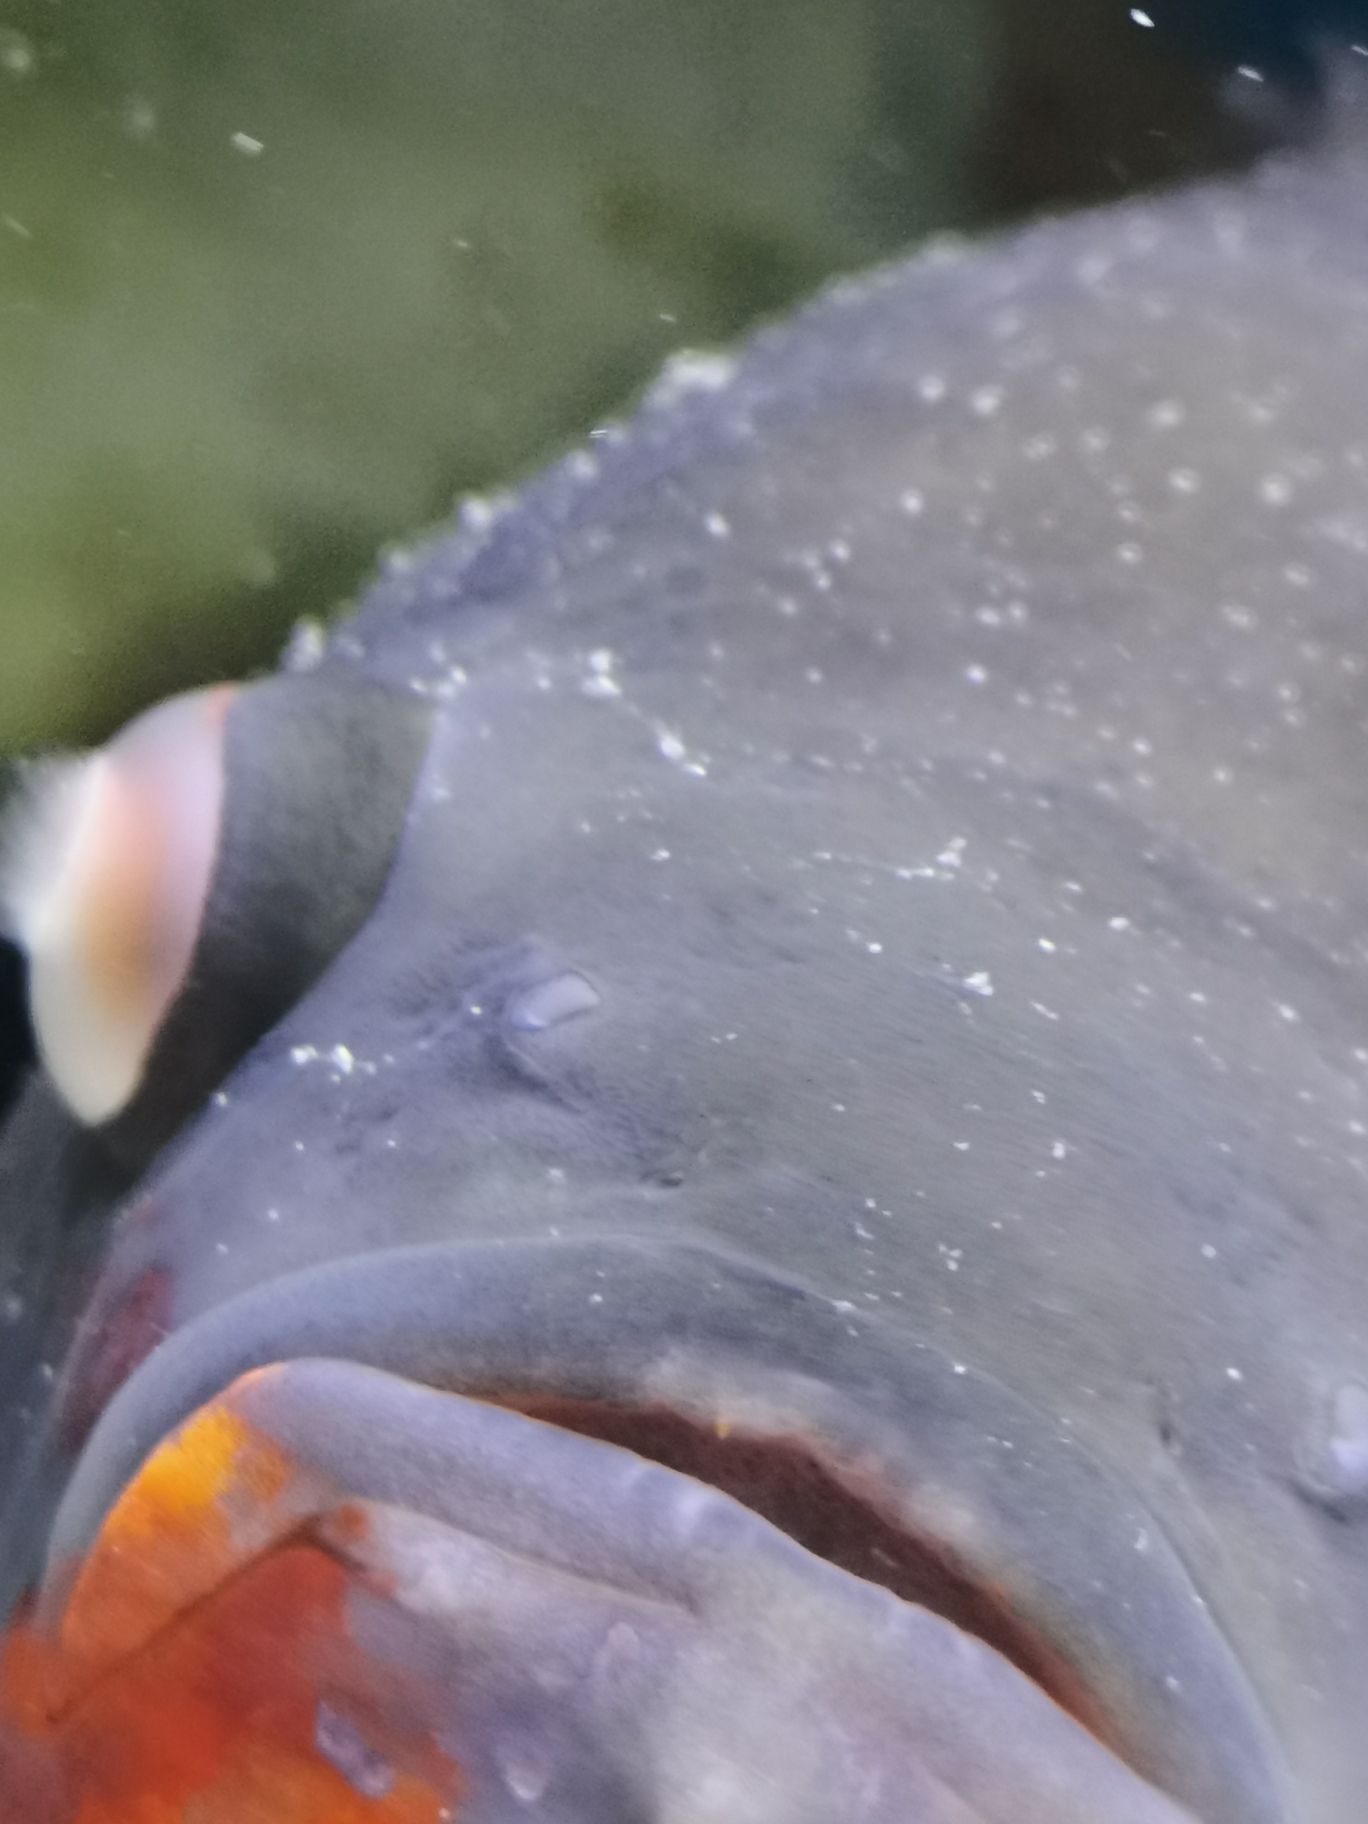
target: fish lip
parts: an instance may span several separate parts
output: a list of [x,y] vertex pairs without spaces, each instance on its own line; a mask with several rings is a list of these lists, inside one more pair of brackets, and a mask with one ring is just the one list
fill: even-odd
[[[934,1613],[815,1555],[731,1495],[595,1437],[583,1437],[511,1409],[336,1359],[301,1358],[244,1374],[161,1444],[116,1504],[58,1617],[22,1622],[3,1653],[0,1790],[26,1797],[47,1764],[70,1803],[39,1804],[36,1815],[55,1824],[91,1796],[112,1817],[156,1794],[168,1807],[199,1799],[218,1811],[264,1761],[295,1792],[339,1776],[368,1800],[419,1784],[429,1803],[417,1814],[507,1818],[507,1794],[564,1822],[743,1815],[757,1824],[826,1824],[839,1815],[889,1823],[910,1816],[1196,1824],[994,1650]],[[164,1730],[181,1713],[196,1753],[168,1755]]]
[[70,1572],[141,1459],[188,1415],[250,1369],[307,1356],[339,1358],[593,1429],[591,1409],[614,1419],[664,1411],[723,1435],[799,1440],[840,1484],[961,1566],[1072,1671],[1097,1712],[1091,1720],[1137,1772],[1212,1824],[1276,1824],[1290,1815],[1280,1754],[1248,1679],[1161,1525],[1118,1473],[1000,1384],[898,1330],[736,1256],[690,1242],[611,1236],[587,1240],[520,1240],[424,1245],[347,1257],[260,1285],[199,1316],[164,1340],[119,1389],[94,1428],[60,1505],[51,1538],[44,1601],[58,1606]]

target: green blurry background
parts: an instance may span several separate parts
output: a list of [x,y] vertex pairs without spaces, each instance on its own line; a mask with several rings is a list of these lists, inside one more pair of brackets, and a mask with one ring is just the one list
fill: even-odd
[[172,0],[32,0],[0,8],[0,751],[97,738],[146,699],[189,682],[268,664],[295,617],[329,613],[362,583],[376,547],[448,511],[455,494],[507,482],[628,401],[671,348],[725,340],[838,271],[867,263],[930,233],[1145,183],[1248,152],[1264,127],[1221,106],[1221,60],[1189,63],[1187,49],[1109,0]]

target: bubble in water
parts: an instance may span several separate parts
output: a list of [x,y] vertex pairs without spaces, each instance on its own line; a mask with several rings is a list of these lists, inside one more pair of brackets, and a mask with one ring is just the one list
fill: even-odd
[[35,71],[37,59],[33,44],[22,32],[10,27],[0,27],[0,69],[9,77],[20,78],[31,75]]

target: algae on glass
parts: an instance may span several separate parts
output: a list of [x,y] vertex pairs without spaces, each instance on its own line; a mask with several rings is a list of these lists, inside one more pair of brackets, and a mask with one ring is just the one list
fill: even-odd
[[363,575],[376,545],[446,511],[455,493],[508,480],[624,402],[673,347],[721,340],[840,269],[859,266],[957,213],[950,140],[972,131],[980,89],[979,0],[890,12],[885,0],[472,0],[332,0],[326,9],[219,0],[44,0],[8,10],[0,29],[0,674],[0,749],[95,736],[148,696],[201,676],[265,663],[295,614],[324,612]]

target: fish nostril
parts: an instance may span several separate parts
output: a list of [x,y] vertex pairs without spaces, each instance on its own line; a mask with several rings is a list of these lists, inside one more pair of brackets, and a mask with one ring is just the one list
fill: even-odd
[[1330,1389],[1323,1401],[1298,1486],[1304,1496],[1343,1520],[1350,1512],[1368,1508],[1368,1386],[1357,1380],[1344,1380]]
[[575,971],[565,971],[549,979],[521,989],[509,1001],[505,1009],[505,1021],[510,1028],[520,1033],[538,1033],[593,1011],[601,1004],[601,996],[585,976]]

